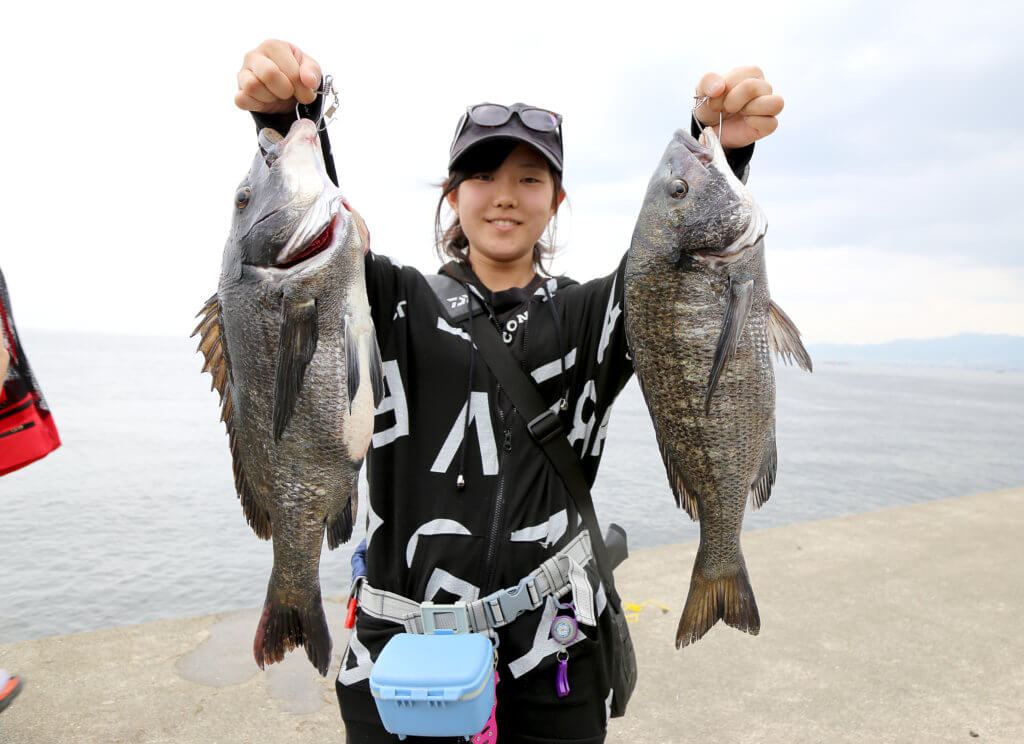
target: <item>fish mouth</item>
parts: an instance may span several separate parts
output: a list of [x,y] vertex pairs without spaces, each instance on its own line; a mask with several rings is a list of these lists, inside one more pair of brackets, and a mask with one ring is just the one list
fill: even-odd
[[296,255],[289,259],[283,262],[279,260],[275,265],[279,268],[290,268],[322,252],[328,246],[332,243],[334,230],[338,219],[338,215],[334,215],[324,230]]
[[713,160],[714,152],[714,143],[706,140],[704,133],[710,130],[707,128],[702,132],[700,141],[696,139],[686,131],[679,129],[675,134],[675,140],[686,148],[688,152],[695,156],[700,163],[706,167],[710,166]]
[[766,230],[766,223],[758,206],[754,205],[756,211],[752,214],[747,226],[742,233],[729,245],[721,249],[705,249],[695,250],[690,253],[696,260],[712,269],[717,269],[735,262],[749,249],[757,245],[764,237]]
[[732,263],[737,260],[744,251],[756,244],[756,240],[752,243],[738,241],[721,251],[705,250],[692,251],[691,255],[698,259],[702,263],[711,267],[715,268]]
[[[720,249],[706,249],[694,251],[692,255],[699,261],[710,268],[715,269],[735,262],[749,249],[757,245],[763,238],[766,232],[767,224],[764,213],[741,181],[736,177],[727,161],[720,139],[714,129],[709,126],[703,129],[697,141],[687,134],[686,138],[707,155],[711,163],[726,179],[735,194],[746,204],[749,214],[746,225],[741,234],[730,244]],[[693,146],[684,140],[681,140],[703,161],[703,156],[697,153]]]
[[307,261],[324,251],[334,243],[334,238],[339,222],[344,220],[342,211],[351,212],[350,207],[340,195],[322,193],[303,217],[297,229],[275,258],[274,268],[287,269]]

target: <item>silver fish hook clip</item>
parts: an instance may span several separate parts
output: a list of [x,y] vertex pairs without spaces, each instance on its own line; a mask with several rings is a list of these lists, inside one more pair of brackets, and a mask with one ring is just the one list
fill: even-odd
[[[694,97],[695,103],[692,110],[693,117],[701,128],[701,132],[710,125],[704,125],[703,123],[697,115],[697,110],[700,106],[705,104],[709,101],[711,97],[707,95],[695,95]],[[721,140],[723,125],[723,109],[719,113],[719,125],[718,136]]]
[[[329,93],[331,96],[331,101],[322,105],[320,113],[315,123],[318,132],[324,131],[331,122],[340,105],[339,96],[333,84],[333,76],[327,74],[323,76],[321,83],[316,92],[316,95],[326,98]],[[308,108],[308,105],[296,103],[296,118],[304,118],[302,108]]]
[[325,74],[321,87],[320,95],[325,97],[329,92],[331,96],[331,101],[322,109],[320,118],[317,123],[318,127],[318,131],[324,131],[332,120],[340,105],[339,96],[333,84],[333,76]]

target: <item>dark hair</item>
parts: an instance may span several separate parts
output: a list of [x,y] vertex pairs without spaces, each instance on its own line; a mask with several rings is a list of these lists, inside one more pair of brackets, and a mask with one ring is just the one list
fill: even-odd
[[[520,141],[499,139],[484,142],[475,146],[459,159],[457,168],[450,170],[448,178],[438,185],[442,188],[435,215],[435,249],[440,260],[452,259],[469,263],[468,254],[469,242],[457,216],[446,228],[441,226],[441,212],[448,194],[457,190],[461,183],[478,173],[497,170],[515,147],[519,145]],[[553,225],[550,242],[537,241],[533,248],[533,262],[534,270],[544,274],[548,274],[545,262],[555,254],[555,227]],[[557,208],[559,195],[562,189],[562,175],[545,159],[553,180],[553,206]]]

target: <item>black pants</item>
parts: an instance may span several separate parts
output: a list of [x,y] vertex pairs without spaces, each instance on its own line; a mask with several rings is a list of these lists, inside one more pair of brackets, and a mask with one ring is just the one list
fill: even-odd
[[[497,688],[498,705],[496,715],[499,744],[603,744],[605,737],[605,696],[595,684],[601,676],[594,673],[592,658],[578,654],[570,657],[569,680],[572,690],[566,698],[558,699],[555,688],[555,669],[549,664],[543,664],[516,681],[506,669]],[[349,687],[335,683],[348,744],[398,744],[398,737],[387,732],[383,727],[374,701],[364,681]],[[462,737],[440,738],[409,736],[402,744],[466,744]]]

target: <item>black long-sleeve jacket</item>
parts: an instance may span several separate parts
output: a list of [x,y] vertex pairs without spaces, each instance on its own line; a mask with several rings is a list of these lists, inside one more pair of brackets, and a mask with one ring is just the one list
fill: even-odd
[[[468,328],[453,326],[421,272],[370,252],[365,263],[367,289],[384,365],[386,394],[377,409],[373,438],[368,457],[369,503],[358,505],[367,520],[367,581],[372,585],[421,602],[471,601],[502,588],[510,587],[569,542],[580,530],[578,513],[560,476],[529,434],[524,421],[472,345]],[[441,269],[467,283],[498,321],[505,341],[548,403],[567,399],[561,422],[591,484],[597,475],[612,403],[632,373],[623,323],[623,259],[613,274],[581,284],[564,277],[538,278],[527,287],[491,293],[466,266],[452,261]],[[556,609],[550,597],[545,606],[526,614],[499,632],[500,673],[505,680],[537,672],[554,691],[555,653],[561,648],[547,634]],[[338,680],[344,685],[365,685],[373,662],[389,637],[403,628],[360,613]],[[590,657],[594,688],[610,701],[608,644],[599,644],[609,618],[603,611],[607,601],[594,569],[589,570],[597,595],[598,627],[581,626],[582,635],[569,650],[570,658]],[[744,176],[753,147],[730,153],[733,169]],[[287,130],[289,119],[256,116],[257,124]],[[322,133],[323,151],[333,178],[334,170],[326,133]],[[459,473],[465,477],[465,489],[456,487]]]

